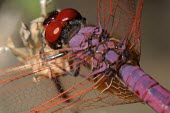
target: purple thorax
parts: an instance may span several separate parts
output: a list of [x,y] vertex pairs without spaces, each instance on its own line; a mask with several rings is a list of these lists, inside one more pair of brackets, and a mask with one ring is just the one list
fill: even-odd
[[[109,40],[108,40],[101,42],[102,39],[101,35],[103,36],[105,36],[106,35],[102,35],[103,31],[101,28],[95,27],[83,27],[85,28],[81,28],[77,34],[69,41],[69,45],[71,48],[75,48],[76,47],[81,48],[78,50],[73,52],[82,51],[89,51],[84,54],[89,55],[91,55],[93,58],[92,62],[93,64],[93,68],[95,68],[100,67],[98,66],[102,64],[107,66],[105,67],[109,67],[110,64],[114,64],[117,60],[118,62],[119,55],[112,50],[108,50],[114,48],[114,42]],[[104,61],[110,62],[108,63],[103,64],[103,59],[105,59]],[[105,37],[102,38],[105,39],[103,38],[107,39]],[[91,46],[92,48],[89,47]],[[85,57],[80,57],[83,58]]]
[[[89,37],[94,33],[97,35],[100,35],[102,33],[102,29],[100,28],[101,29],[97,29],[97,27],[84,27],[82,28],[81,28],[77,34],[73,37],[72,38],[69,42],[69,46],[73,48],[76,47],[80,47],[82,50],[87,48],[88,47],[88,43],[86,42]],[[94,39],[96,40],[92,40],[93,45],[99,44],[99,39]]]

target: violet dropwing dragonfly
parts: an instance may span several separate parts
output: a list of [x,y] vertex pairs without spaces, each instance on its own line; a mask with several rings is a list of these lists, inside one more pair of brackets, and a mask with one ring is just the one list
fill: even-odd
[[[81,26],[76,27],[77,32],[67,41],[68,47],[43,53],[35,56],[6,69],[2,70],[0,76],[1,77],[0,84],[1,89],[0,94],[1,104],[1,110],[9,113],[28,112],[65,112],[69,110],[73,112],[77,112],[82,110],[110,106],[140,102],[146,102],[158,112],[169,112],[170,106],[170,93],[159,85],[151,78],[140,69],[139,64],[141,51],[140,44],[140,26],[143,4],[143,0],[135,1],[127,0],[98,0],[98,22],[98,26],[86,25],[82,25],[81,20],[77,20]],[[36,78],[36,83],[31,79]],[[75,24],[73,20],[70,24]]]

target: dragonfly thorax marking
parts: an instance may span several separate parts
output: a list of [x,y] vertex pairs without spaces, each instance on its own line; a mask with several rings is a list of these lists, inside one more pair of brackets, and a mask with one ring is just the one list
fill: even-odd
[[[75,52],[84,51],[86,55],[90,55],[92,58],[92,66],[93,70],[100,70],[103,66],[104,63],[110,70],[110,66],[112,71],[113,70],[114,74],[116,71],[120,66],[120,64],[122,64],[126,62],[127,61],[123,59],[122,61],[121,57],[123,56],[123,51],[121,47],[121,43],[115,40],[111,39],[109,35],[103,30],[101,28],[89,26],[90,27],[85,27],[80,29],[78,33],[69,41],[69,46],[74,48],[75,47],[81,48],[78,50],[73,52]],[[81,60],[85,57],[81,56],[80,60]]]

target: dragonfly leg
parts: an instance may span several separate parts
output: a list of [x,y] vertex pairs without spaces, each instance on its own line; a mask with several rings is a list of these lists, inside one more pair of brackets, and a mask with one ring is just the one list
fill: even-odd
[[[79,75],[80,71],[80,63],[77,63],[75,67],[72,65],[71,64],[71,68],[70,66],[71,70],[73,70],[72,74],[70,75],[73,76],[77,77]],[[74,59],[76,60],[72,60],[68,63],[73,64],[74,64],[74,63],[79,61],[79,59]],[[74,70],[74,68],[75,68],[75,69]]]
[[[60,78],[59,77],[55,77],[54,79],[54,77],[51,79],[54,83],[56,88],[59,93],[63,93],[64,92],[64,88],[62,88],[62,83],[60,82]],[[69,97],[67,93],[65,93],[62,95],[62,99],[63,98],[65,99]],[[72,100],[67,100],[66,103],[68,103]]]
[[76,68],[73,73],[73,76],[77,77],[79,75],[80,71],[80,64],[76,64]]
[[[82,64],[79,63],[77,64],[76,64],[75,68],[72,74],[74,76],[76,76],[74,77],[80,76],[84,78],[87,76],[80,74],[80,65]],[[73,61],[74,62],[72,63],[77,62],[81,59],[75,59],[77,60]],[[72,68],[73,68],[73,67],[72,66]]]

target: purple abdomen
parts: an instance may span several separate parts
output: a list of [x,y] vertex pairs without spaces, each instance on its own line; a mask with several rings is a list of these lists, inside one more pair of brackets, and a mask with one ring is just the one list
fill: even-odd
[[119,71],[120,75],[122,78],[122,79],[127,86],[128,87],[142,100],[145,102],[155,110],[156,112],[161,113],[170,113],[170,92],[164,88],[152,78],[147,74],[139,67],[138,66],[124,65],[124,67],[123,65]]

